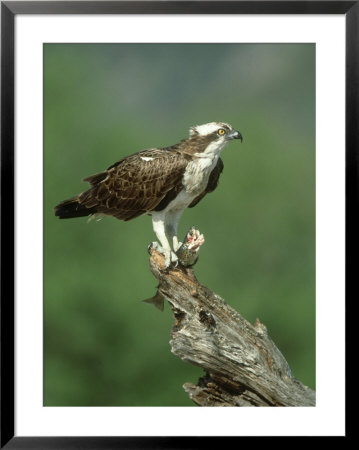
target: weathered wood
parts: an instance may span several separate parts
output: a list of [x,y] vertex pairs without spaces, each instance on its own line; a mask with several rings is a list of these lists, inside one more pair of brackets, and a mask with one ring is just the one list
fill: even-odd
[[195,403],[202,406],[315,406],[315,392],[292,377],[288,363],[269,336],[266,328],[258,319],[253,326],[220,297],[198,282],[192,268],[179,267],[164,271],[162,269],[164,262],[163,256],[155,250],[150,250],[150,269],[159,283],[157,297],[163,296],[169,303],[174,313],[175,323],[172,329],[170,345],[173,353],[186,361],[201,367],[206,373],[196,384],[184,383],[184,389]]

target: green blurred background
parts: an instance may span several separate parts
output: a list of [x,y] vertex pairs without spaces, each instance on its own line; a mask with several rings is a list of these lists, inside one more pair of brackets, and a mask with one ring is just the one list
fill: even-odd
[[242,133],[245,141],[232,143],[221,153],[225,168],[218,189],[195,208],[185,211],[180,224],[180,238],[193,224],[205,234],[206,242],[195,270],[199,280],[222,297],[252,323],[257,317],[267,326],[271,337],[287,359],[295,378],[315,389],[315,45],[307,44],[45,44],[44,49],[44,406],[192,406],[181,385],[188,381],[196,382],[204,371],[182,361],[171,353],[169,344],[172,315],[167,303],[164,313],[141,301],[155,294],[156,281],[149,270],[147,245],[155,239],[150,217],[144,216],[130,222],[121,222],[113,218],[88,223],[86,218],[61,221],[54,216],[53,209],[57,203],[86,189],[82,178],[103,170],[122,157],[145,148],[171,145],[188,136],[189,126],[214,121],[227,121]]

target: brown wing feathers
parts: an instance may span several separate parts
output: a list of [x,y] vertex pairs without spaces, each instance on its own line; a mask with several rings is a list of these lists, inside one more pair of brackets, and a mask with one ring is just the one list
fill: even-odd
[[163,149],[149,149],[130,156],[117,162],[106,171],[85,178],[91,185],[90,189],[74,197],[59,204],[55,209],[55,214],[61,218],[79,217],[97,213],[112,215],[121,220],[129,220],[153,210],[165,203],[170,197],[174,197],[179,191],[178,185],[182,187],[180,182],[187,163],[186,157],[180,153],[175,151],[170,152]]

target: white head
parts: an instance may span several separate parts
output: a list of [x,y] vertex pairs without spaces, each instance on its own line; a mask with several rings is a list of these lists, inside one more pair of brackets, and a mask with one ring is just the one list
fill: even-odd
[[211,148],[215,148],[213,147],[216,146],[220,149],[224,148],[226,144],[233,139],[240,139],[242,142],[242,136],[240,132],[236,130],[234,130],[232,126],[227,123],[223,122],[210,122],[202,125],[197,125],[190,128],[189,133],[190,138],[195,139],[197,138],[203,142],[204,141],[208,144],[212,143]]
[[238,131],[234,130],[232,126],[227,123],[221,122],[211,122],[204,124],[191,127],[189,133],[191,137],[197,136],[204,137],[208,137],[213,138],[210,140],[223,141],[227,141],[233,139],[242,139],[241,135]]
[[[192,136],[197,135],[204,136],[208,135],[218,130],[225,123],[217,122],[212,122],[208,123],[191,127],[189,131],[191,137]],[[226,126],[230,127],[227,123]]]
[[242,142],[242,136],[238,131],[234,130],[232,126],[223,122],[212,122],[206,124],[195,126],[190,129],[190,135],[189,142],[193,142],[194,147],[197,151],[193,154],[199,157],[210,158],[218,158],[221,151],[232,139],[240,139]]

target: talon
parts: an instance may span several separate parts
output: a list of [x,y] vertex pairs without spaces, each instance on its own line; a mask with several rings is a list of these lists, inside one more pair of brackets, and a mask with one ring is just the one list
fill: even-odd
[[162,254],[165,254],[165,252],[164,250],[157,241],[154,241],[149,244],[147,248],[149,254],[151,254],[152,250],[156,251]]
[[170,257],[170,266],[173,266],[171,267],[176,268],[178,264],[178,258],[176,254],[172,251],[171,250]]
[[162,270],[167,270],[172,267],[175,268],[177,267],[178,263],[178,258],[176,254],[172,251],[171,250],[169,251],[164,251],[163,253],[165,257],[165,262]]

